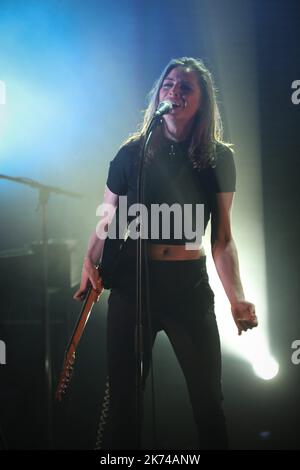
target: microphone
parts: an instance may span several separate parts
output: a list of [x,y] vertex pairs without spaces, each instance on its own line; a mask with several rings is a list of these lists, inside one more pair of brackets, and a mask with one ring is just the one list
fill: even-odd
[[173,104],[171,101],[167,100],[160,102],[154,115],[156,117],[160,117],[165,114],[169,113],[173,108]]

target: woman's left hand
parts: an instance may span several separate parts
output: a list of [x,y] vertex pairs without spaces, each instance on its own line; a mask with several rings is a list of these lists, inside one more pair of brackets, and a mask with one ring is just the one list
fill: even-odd
[[258,325],[258,321],[255,312],[255,306],[251,303],[247,301],[239,301],[234,304],[231,307],[232,314],[235,322],[238,329],[238,334],[241,335],[242,331],[246,331]]

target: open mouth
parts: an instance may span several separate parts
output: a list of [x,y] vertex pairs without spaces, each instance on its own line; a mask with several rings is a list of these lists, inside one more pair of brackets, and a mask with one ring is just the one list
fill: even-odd
[[181,107],[182,106],[178,103],[172,102],[172,109],[176,109]]

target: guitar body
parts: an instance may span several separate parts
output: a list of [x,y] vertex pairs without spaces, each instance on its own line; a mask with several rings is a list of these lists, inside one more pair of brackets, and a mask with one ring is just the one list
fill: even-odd
[[[134,240],[130,239],[129,234],[129,229],[130,225],[128,224],[121,235],[117,229],[118,238],[111,238],[108,236],[105,241],[102,255],[100,273],[102,279],[103,285],[105,289],[110,289],[118,286],[121,278],[126,270],[126,266],[129,263],[135,263],[136,248],[136,244]],[[118,217],[118,211],[115,216]]]
[[105,289],[111,289],[116,282],[116,278],[121,262],[121,258],[123,254],[124,242],[118,239],[114,240],[107,237],[104,244],[103,253],[101,261],[100,276],[101,276],[103,285]]

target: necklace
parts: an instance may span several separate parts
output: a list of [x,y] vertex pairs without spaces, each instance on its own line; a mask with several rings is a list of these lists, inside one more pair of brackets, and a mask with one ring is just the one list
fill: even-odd
[[176,154],[174,149],[174,145],[172,143],[170,146],[169,156],[172,158],[174,158]]

